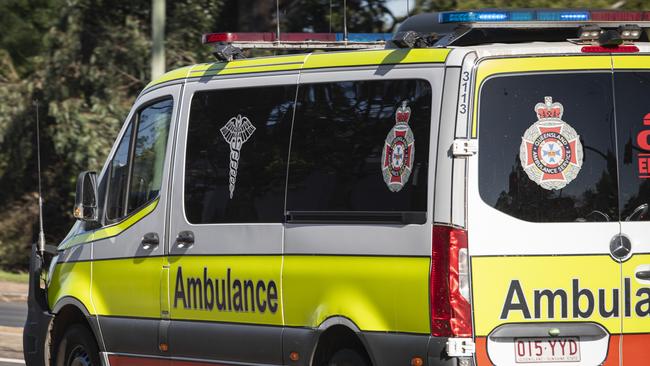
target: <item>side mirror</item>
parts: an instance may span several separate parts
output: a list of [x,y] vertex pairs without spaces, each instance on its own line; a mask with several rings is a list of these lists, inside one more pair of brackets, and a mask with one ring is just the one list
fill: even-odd
[[96,173],[93,171],[85,171],[79,174],[77,181],[75,203],[73,215],[78,219],[89,222],[94,222],[98,221],[97,188],[97,182]]

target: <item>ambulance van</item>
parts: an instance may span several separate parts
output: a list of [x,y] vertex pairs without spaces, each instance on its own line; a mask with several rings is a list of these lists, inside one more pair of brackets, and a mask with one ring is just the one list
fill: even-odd
[[[50,259],[34,248],[28,318],[24,338],[27,365],[175,365],[453,366],[524,365],[650,365],[650,69],[650,12],[570,10],[492,10],[418,15],[406,20],[384,45],[382,35],[219,33],[203,36],[221,60],[174,70],[149,84],[138,97],[100,174],[80,173],[74,214],[78,221]],[[244,58],[246,48],[340,49],[270,57]]]

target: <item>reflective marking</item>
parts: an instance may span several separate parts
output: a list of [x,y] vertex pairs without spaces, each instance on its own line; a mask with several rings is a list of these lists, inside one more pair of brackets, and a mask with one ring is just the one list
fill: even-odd
[[184,79],[188,77],[189,74],[192,69],[192,66],[186,66],[166,73],[159,78],[151,82],[142,90],[146,90],[156,85],[171,81]]
[[650,64],[650,56],[646,55],[625,56],[621,56],[617,55],[612,57],[613,61],[613,69],[648,69]]
[[132,214],[124,220],[116,224],[93,231],[81,233],[70,238],[59,245],[58,250],[63,250],[78,245],[84,244],[88,242],[104,239],[119,235],[121,233],[155,210],[159,201],[159,197],[152,202],[140,210]]
[[358,66],[381,65],[409,64],[418,63],[444,63],[451,49],[391,49],[389,50],[355,51],[349,52],[323,53],[313,53],[309,59],[305,61],[304,69]]
[[390,50],[368,50],[344,52],[304,54],[270,57],[237,60],[226,63],[206,63],[171,71],[160,78],[151,82],[145,87],[144,91],[154,86],[165,82],[193,77],[251,73],[339,67],[407,64],[420,63],[444,63],[451,49],[392,49]]

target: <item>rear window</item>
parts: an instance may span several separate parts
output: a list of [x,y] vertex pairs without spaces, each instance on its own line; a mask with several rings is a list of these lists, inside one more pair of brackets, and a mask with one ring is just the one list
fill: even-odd
[[423,80],[384,80],[308,84],[300,86],[291,143],[287,197],[287,211],[334,212],[426,212],[427,203],[428,165],[432,94],[430,83]]
[[650,201],[650,72],[615,72],[614,81],[616,99],[617,129],[619,152],[619,167],[621,220],[646,221],[650,220],[648,205]]
[[501,76],[487,80],[481,88],[479,110],[479,191],[483,200],[492,207],[522,220],[537,222],[612,221],[619,219],[618,204],[616,137],[611,73],[556,73]]

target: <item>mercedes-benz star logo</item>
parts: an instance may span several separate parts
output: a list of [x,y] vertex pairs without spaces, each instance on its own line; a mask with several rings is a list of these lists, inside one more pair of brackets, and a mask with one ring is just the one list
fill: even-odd
[[611,239],[610,246],[610,252],[612,257],[618,260],[622,260],[626,258],[630,255],[631,251],[631,244],[630,240],[625,236],[620,234]]

